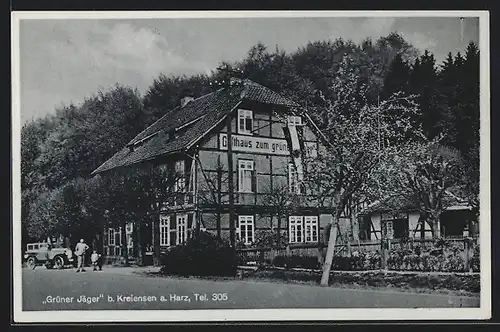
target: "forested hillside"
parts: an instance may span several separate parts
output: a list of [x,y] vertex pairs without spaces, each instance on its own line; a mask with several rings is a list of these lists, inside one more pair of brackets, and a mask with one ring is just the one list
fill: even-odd
[[[183,76],[168,76],[160,73],[143,96],[132,88],[119,85],[108,91],[99,91],[93,96],[88,96],[82,105],[69,105],[57,110],[54,115],[27,123],[23,126],[21,136],[22,215],[23,241],[36,240],[58,233],[71,237],[90,234],[106,223],[113,223],[122,216],[112,214],[118,205],[123,207],[122,215],[145,217],[138,204],[122,204],[118,201],[135,195],[116,194],[131,191],[137,196],[142,194],[133,188],[134,183],[142,186],[144,179],[125,184],[111,186],[102,179],[91,177],[90,173],[149,125],[178,105],[182,92],[189,89],[196,98],[215,89],[215,85],[210,83],[218,79],[220,74],[215,71],[211,75]],[[393,33],[376,41],[366,40],[359,44],[342,39],[312,42],[292,53],[287,53],[277,48],[272,51],[260,43],[250,49],[245,59],[228,65],[242,70],[243,76],[284,94],[314,112],[324,107],[326,101],[334,101],[342,95],[333,82],[340,77],[340,64],[345,54],[350,56],[349,66],[366,88],[363,93],[368,102],[376,104],[384,101],[397,92],[415,96],[420,111],[415,119],[429,139],[439,137],[442,145],[457,149],[470,166],[467,170],[470,185],[476,190],[479,178],[479,50],[472,42],[463,53],[449,54],[444,63],[436,63],[433,54],[427,51],[421,54],[398,34]],[[325,126],[319,113],[313,114],[321,126]]]

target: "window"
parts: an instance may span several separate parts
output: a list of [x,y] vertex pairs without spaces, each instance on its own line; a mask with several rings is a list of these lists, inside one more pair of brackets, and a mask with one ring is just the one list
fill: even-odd
[[107,254],[111,256],[121,256],[121,244],[122,246],[121,237],[121,230],[119,227],[115,228],[108,228],[108,252]]
[[299,216],[290,216],[289,219],[289,237],[290,243],[299,243],[303,242],[303,229],[302,225],[303,221],[303,218]]
[[387,221],[383,221],[383,232],[388,239],[392,239],[394,238],[393,221],[394,220],[385,220]]
[[318,216],[304,216],[306,217],[298,216],[289,216],[289,243],[318,242]]
[[128,250],[128,254],[129,256],[133,256],[133,223],[131,222],[126,224],[126,241]]
[[254,181],[253,177],[254,167],[254,162],[251,160],[238,160],[238,172],[239,192],[253,192],[253,187]]
[[289,192],[292,193],[301,194],[302,192],[301,188],[301,184],[299,183],[298,178],[299,175],[295,166],[294,163],[290,162],[289,165]]
[[302,118],[299,116],[288,116],[288,125],[294,126],[298,126],[302,125]]
[[253,115],[252,111],[248,110],[239,109],[238,112],[238,133],[241,134],[252,134],[253,126]]
[[248,245],[254,242],[254,216],[239,216],[238,218],[238,222],[237,235],[240,240],[244,242],[244,244]]
[[314,216],[306,216],[305,218],[304,216],[305,230],[305,242],[317,242],[318,240],[318,217]]
[[114,230],[113,228],[109,228],[108,233],[108,245],[110,246],[114,246],[115,244],[115,239]]
[[177,215],[177,244],[181,244],[186,242],[187,238],[187,219],[188,219],[186,214],[182,214],[184,215]]
[[185,167],[184,160],[180,160],[175,163],[175,172],[174,177],[175,175],[174,190],[176,192],[181,192],[185,190]]
[[170,244],[169,229],[170,218],[171,217],[162,215],[160,218],[159,232],[160,234],[160,246],[169,246]]

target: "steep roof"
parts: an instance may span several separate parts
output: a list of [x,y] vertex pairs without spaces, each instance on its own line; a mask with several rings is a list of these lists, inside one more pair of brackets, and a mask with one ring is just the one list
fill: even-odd
[[124,167],[144,161],[153,159],[161,155],[177,152],[189,146],[200,138],[234,109],[241,101],[246,100],[267,104],[278,105],[289,107],[299,107],[297,103],[287,99],[270,89],[249,80],[243,80],[241,84],[237,84],[216,91],[198,98],[190,102],[183,107],[177,107],[141,132],[122,149],[91,173],[96,174],[120,167]]

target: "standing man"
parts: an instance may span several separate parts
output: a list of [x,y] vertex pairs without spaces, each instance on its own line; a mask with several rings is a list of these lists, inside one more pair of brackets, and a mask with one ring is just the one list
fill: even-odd
[[77,256],[77,263],[78,263],[76,272],[85,271],[84,266],[84,257],[85,253],[89,248],[89,247],[84,241],[84,239],[81,239],[79,243],[75,246],[75,253]]

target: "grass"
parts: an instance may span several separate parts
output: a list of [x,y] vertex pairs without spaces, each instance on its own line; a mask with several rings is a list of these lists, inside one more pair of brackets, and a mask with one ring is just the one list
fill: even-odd
[[[405,272],[372,270],[374,271],[331,271],[329,286],[339,288],[396,291],[416,293],[477,297],[480,291],[479,284],[479,273],[449,273],[427,272]],[[223,281],[244,280],[258,282],[269,282],[299,284],[305,284],[318,287],[321,276],[321,271],[299,271],[280,269],[266,269],[253,271],[249,270],[240,271],[240,277],[213,277],[209,276],[191,277],[169,276],[156,272],[137,272],[152,277],[166,277],[180,279],[200,279],[216,281]]]

